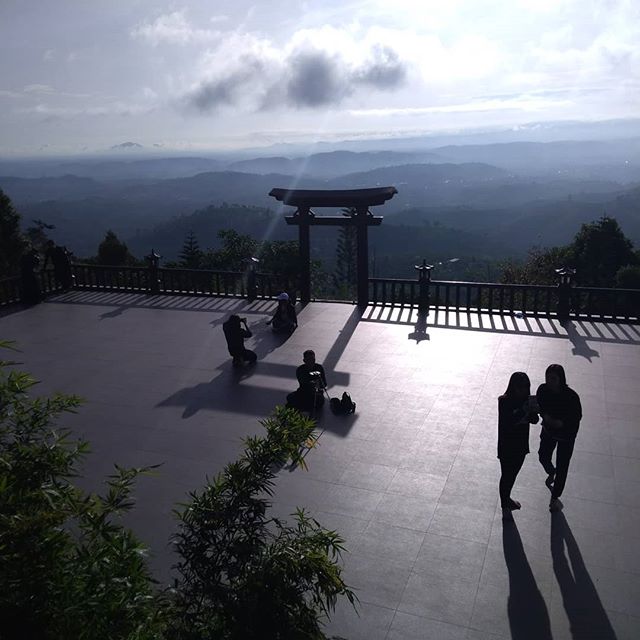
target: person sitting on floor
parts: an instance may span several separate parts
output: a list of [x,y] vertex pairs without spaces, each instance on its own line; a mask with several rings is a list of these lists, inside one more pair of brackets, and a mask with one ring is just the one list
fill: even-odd
[[296,375],[299,385],[299,389],[287,395],[287,407],[296,409],[300,411],[311,411],[322,406],[324,402],[324,390],[327,386],[326,378],[324,369],[322,365],[316,362],[315,357],[315,352],[312,350],[306,350],[303,355],[303,364],[298,367],[296,371]]
[[231,315],[227,321],[222,325],[229,352],[233,359],[233,367],[243,366],[245,363],[254,364],[258,358],[256,353],[244,347],[244,340],[253,336],[247,325],[246,318],[241,318],[237,315]]
[[277,296],[278,305],[274,317],[265,324],[271,324],[272,330],[276,333],[292,333],[297,327],[297,318],[294,305],[290,301],[288,294],[283,292]]

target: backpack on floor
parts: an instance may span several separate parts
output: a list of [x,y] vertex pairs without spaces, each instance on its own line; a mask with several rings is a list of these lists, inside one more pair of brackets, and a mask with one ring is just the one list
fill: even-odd
[[344,392],[341,398],[334,397],[330,399],[330,407],[332,411],[335,415],[346,415],[354,413],[356,408],[356,404],[353,401],[348,393]]

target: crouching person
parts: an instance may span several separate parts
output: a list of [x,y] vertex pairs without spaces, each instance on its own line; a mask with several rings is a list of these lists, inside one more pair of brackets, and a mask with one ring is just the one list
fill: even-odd
[[223,328],[229,352],[233,359],[233,367],[239,367],[248,364],[254,364],[258,358],[256,353],[244,347],[244,340],[253,336],[247,325],[246,318],[241,318],[237,315],[231,315],[227,321],[223,324]]
[[291,334],[297,327],[297,318],[295,308],[290,299],[288,294],[283,292],[277,296],[278,306],[272,319],[267,322],[267,325],[271,324],[273,332],[278,333]]
[[315,354],[313,350],[306,350],[303,355],[303,364],[298,367],[296,371],[296,375],[299,385],[298,389],[287,396],[287,407],[296,409],[300,411],[312,411],[322,406],[324,402],[324,391],[327,385],[324,367],[315,361]]

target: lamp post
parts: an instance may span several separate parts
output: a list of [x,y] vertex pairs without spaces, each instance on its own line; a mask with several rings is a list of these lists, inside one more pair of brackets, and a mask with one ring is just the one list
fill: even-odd
[[159,254],[152,248],[150,254],[144,257],[148,265],[148,286],[147,291],[152,295],[158,295],[160,292],[159,269],[159,261],[162,256]]
[[571,289],[573,284],[572,279],[575,276],[576,270],[569,267],[565,266],[554,270],[558,278],[558,305],[557,309],[558,317],[561,322],[568,320],[570,311],[571,301]]
[[419,311],[425,312],[428,316],[429,308],[429,285],[431,281],[431,270],[433,269],[433,265],[427,264],[424,258],[421,265],[415,265],[415,268],[418,272],[419,294]]

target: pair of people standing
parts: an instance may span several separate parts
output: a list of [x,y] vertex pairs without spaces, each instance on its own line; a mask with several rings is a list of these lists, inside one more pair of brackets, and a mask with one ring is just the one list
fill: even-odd
[[[539,460],[547,474],[546,485],[551,490],[550,511],[557,511],[563,507],[559,499],[563,492],[582,414],[581,404],[578,394],[567,385],[565,371],[560,364],[552,364],[546,370],[544,383],[538,388],[534,402],[530,395],[530,380],[525,372],[516,372],[511,376],[506,392],[499,399],[498,451],[501,467],[501,475],[499,488],[501,505],[504,510],[520,509],[520,503],[512,499],[510,494],[518,474],[529,451],[529,426],[539,421],[539,415],[543,418],[538,455]],[[556,450],[556,466],[551,460]]]

